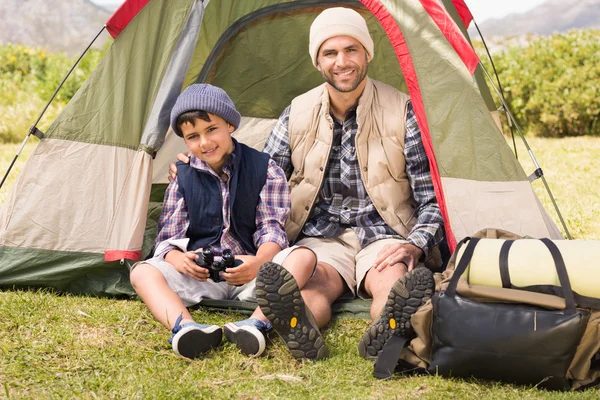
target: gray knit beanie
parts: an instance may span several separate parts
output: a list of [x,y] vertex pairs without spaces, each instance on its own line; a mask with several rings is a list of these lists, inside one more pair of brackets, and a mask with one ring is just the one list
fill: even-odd
[[193,84],[186,88],[179,96],[171,112],[170,121],[171,127],[178,136],[182,137],[183,135],[176,125],[176,121],[179,116],[185,112],[198,110],[203,111],[219,116],[229,123],[237,130],[241,119],[241,115],[236,109],[232,101],[224,90],[218,87],[208,84]]

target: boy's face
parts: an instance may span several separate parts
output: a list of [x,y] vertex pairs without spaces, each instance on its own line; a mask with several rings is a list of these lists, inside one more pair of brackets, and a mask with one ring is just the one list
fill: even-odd
[[220,174],[223,166],[234,149],[234,145],[231,137],[234,127],[228,123],[222,118],[209,112],[210,122],[197,118],[194,125],[188,122],[181,125],[180,130],[182,132],[185,144],[196,157],[205,162],[216,172]]

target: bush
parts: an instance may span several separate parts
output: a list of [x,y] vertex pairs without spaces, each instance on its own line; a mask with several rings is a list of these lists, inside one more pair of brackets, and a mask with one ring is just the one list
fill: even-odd
[[[0,45],[0,143],[21,141],[26,135],[30,127],[35,121],[58,86],[75,61],[75,57],[71,58],[63,54],[52,54],[43,49],[26,47],[21,45],[11,44]],[[57,95],[42,121],[40,129],[44,130],[56,116],[62,108],[73,96],[99,62],[107,48],[102,49],[90,49],[67,80]]]
[[[550,37],[542,37],[532,41],[525,47],[512,46],[501,53],[494,55],[494,62],[504,89],[505,97],[521,128],[536,136],[557,137],[591,135],[600,136],[600,30],[573,30],[562,34],[556,34]],[[480,53],[487,70],[491,71],[487,57]]]

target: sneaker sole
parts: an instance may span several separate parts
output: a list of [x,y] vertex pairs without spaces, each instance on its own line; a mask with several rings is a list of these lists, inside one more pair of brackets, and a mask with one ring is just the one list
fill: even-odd
[[222,336],[222,329],[218,327],[213,327],[201,329],[194,326],[189,326],[181,329],[175,336],[172,342],[172,346],[175,353],[181,356],[192,359],[198,358],[198,357],[221,344]]
[[264,335],[257,329],[249,326],[245,326],[239,327],[232,323],[224,325],[224,334],[228,341],[235,344],[238,349],[245,355],[252,356],[260,356],[264,351],[266,347],[266,343]]
[[376,360],[384,346],[392,335],[396,335],[409,339],[415,335],[410,320],[412,315],[431,298],[435,289],[435,283],[432,272],[424,267],[418,267],[398,279],[393,285],[379,320],[365,332],[358,345],[358,350],[361,357],[370,360]]
[[306,307],[296,282],[292,275],[280,265],[275,263],[266,263],[260,268],[256,282],[256,292],[257,302],[262,311],[271,323],[275,331],[282,337],[293,357],[299,360],[307,359],[312,360],[319,360],[328,356],[328,350],[311,311]]

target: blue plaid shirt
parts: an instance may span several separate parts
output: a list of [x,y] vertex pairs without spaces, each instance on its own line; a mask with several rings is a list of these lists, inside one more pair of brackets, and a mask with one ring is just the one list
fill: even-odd
[[[397,238],[404,239],[422,249],[426,255],[431,248],[441,240],[442,236],[443,219],[435,195],[430,173],[429,164],[422,142],[421,135],[411,103],[408,103],[404,154],[406,161],[406,170],[414,198],[419,205],[417,211],[418,221],[408,237],[404,238],[387,225],[375,208],[367,193],[361,178],[355,146],[355,139],[358,129],[355,110],[342,122],[338,120],[330,113],[334,121],[333,140],[324,180],[316,202],[301,232],[304,236],[331,238],[339,236],[346,228],[352,228],[356,233],[363,248],[377,240],[387,238]],[[293,170],[288,129],[290,106],[283,111],[267,142],[264,149],[283,170],[289,180]]]

